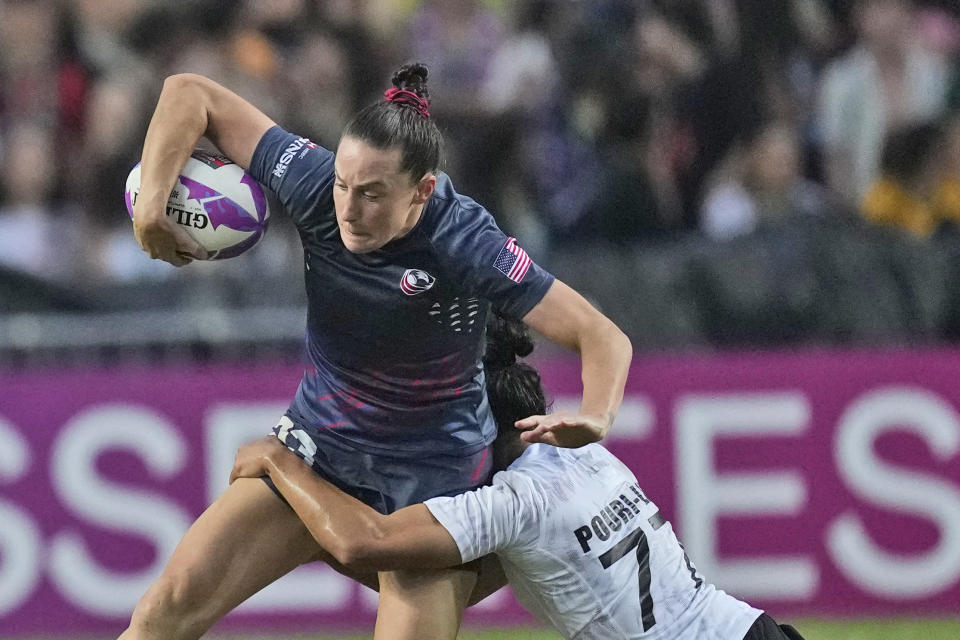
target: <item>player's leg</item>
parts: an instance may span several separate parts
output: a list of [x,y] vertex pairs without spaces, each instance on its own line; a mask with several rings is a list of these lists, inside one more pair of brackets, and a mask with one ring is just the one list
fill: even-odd
[[[380,595],[374,640],[419,640],[425,638],[433,640],[456,639],[463,613],[477,584],[480,562],[474,562],[464,566],[446,570],[385,572],[380,574]],[[418,460],[379,458],[364,470],[367,477],[378,477],[377,484],[382,487],[383,505],[382,511],[387,512],[440,495],[452,495],[473,489],[487,480],[492,468],[492,447],[465,456],[434,455]]]
[[133,614],[129,628],[120,636],[121,640],[175,640],[199,637],[213,624],[245,599],[301,564],[321,557],[319,547],[294,512],[260,479],[241,479],[234,482],[192,525],[173,553],[163,573],[140,600]]
[[380,595],[374,640],[412,640],[428,638],[432,640],[456,639],[464,610],[477,581],[476,567],[472,564],[452,569],[415,571],[409,570],[380,573]]

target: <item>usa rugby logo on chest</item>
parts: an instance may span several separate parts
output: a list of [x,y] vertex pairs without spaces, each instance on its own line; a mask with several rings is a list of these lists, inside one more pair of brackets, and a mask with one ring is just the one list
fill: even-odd
[[436,283],[436,278],[428,273],[418,269],[407,269],[402,276],[400,283],[401,290],[407,295],[413,296],[424,292],[430,289]]

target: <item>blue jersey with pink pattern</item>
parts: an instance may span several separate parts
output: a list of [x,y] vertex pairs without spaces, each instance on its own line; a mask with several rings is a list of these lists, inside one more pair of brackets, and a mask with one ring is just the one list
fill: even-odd
[[491,304],[507,316],[522,318],[543,298],[554,279],[498,228],[491,214],[473,200],[456,193],[449,178],[440,172],[435,190],[413,230],[370,254],[354,254],[347,250],[340,238],[333,202],[334,153],[275,126],[259,142],[248,171],[273,191],[298,228],[304,249],[306,287],[309,305],[306,344],[309,365],[287,414],[296,422],[344,439],[356,449],[406,458],[438,453],[468,456],[491,444],[497,432],[486,398],[482,362],[486,318]]

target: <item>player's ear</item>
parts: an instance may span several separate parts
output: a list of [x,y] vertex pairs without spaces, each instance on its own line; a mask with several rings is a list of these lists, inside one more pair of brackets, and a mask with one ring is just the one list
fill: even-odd
[[435,189],[437,179],[435,174],[431,172],[426,174],[416,185],[416,193],[414,197],[413,203],[418,205],[426,203],[434,191]]

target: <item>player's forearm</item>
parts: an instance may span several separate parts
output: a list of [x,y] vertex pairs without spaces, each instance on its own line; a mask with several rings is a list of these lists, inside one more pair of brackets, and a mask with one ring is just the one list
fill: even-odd
[[600,437],[606,436],[622,401],[628,370],[632,357],[632,346],[627,336],[606,317],[600,316],[599,320],[581,332],[578,347],[581,357],[583,392],[580,413],[602,417],[605,428]]
[[181,169],[194,149],[198,140],[206,131],[208,122],[204,91],[198,82],[198,77],[184,74],[167,78],[148,128],[141,159],[142,167],[141,189],[138,198],[159,206],[140,209],[147,211],[164,211],[165,205]]
[[[590,417],[584,434],[586,438],[563,438],[568,443],[561,446],[581,446],[587,442],[601,439],[608,432],[622,400],[627,373],[632,354],[632,347],[628,338],[614,323],[596,309],[578,293],[559,280],[555,280],[543,299],[524,318],[524,322],[554,342],[579,353],[582,366],[583,396],[579,413]],[[530,428],[538,426],[535,421],[524,426]]]
[[277,489],[290,505],[318,543],[347,569],[357,572],[385,571],[408,568],[438,568],[455,566],[461,563],[459,550],[452,538],[423,504],[410,506],[385,516],[340,490],[320,477],[288,450],[279,447],[266,457],[266,470]]
[[375,545],[376,541],[383,537],[383,521],[385,517],[361,502],[341,491],[319,476],[298,458],[284,448],[268,457],[269,476],[277,489],[294,510],[318,543],[340,562],[349,567],[357,565],[357,554]]

